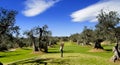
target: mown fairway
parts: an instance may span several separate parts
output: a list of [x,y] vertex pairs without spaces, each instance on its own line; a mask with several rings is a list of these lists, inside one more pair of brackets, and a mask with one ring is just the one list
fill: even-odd
[[111,47],[112,49],[113,45],[105,45],[103,46],[105,50],[106,50],[108,51],[98,52],[88,52],[93,48],[89,46],[79,46],[73,43],[67,42],[65,43],[64,52],[64,56],[62,59],[60,56],[59,49],[59,45],[54,46],[56,47],[50,48],[49,49],[49,53],[34,53],[33,54],[32,49],[24,48],[26,49],[17,49],[16,51],[6,52],[0,52],[0,61],[4,63],[5,64],[11,64],[11,65],[15,64],[19,65],[17,64],[23,65],[21,64],[28,65],[32,65],[30,64],[36,65],[34,64],[46,65],[44,64],[51,65],[118,65],[120,64],[119,62],[113,63],[114,62],[110,61],[110,57],[111,58],[113,54],[111,50]]

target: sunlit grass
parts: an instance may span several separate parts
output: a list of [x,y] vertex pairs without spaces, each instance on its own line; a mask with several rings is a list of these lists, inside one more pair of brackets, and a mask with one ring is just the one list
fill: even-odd
[[[62,58],[60,57],[59,44],[54,46],[55,47],[49,48],[49,52],[48,50],[49,53],[39,54],[34,54],[32,53],[32,49],[17,49],[16,51],[10,52],[0,52],[0,57],[1,55],[0,60],[1,62],[6,63],[14,62],[18,64],[23,63],[25,65],[35,64],[38,63],[36,64],[44,63],[42,64],[47,63],[49,65],[119,65],[119,63],[114,63],[110,61],[110,57],[111,58],[113,54],[111,50],[114,45],[113,44],[111,45],[103,45],[103,46],[105,50],[105,52],[87,52],[92,49],[94,48],[90,46],[84,46],[76,45],[75,43],[69,42],[65,42],[64,51],[64,57]],[[27,59],[29,58],[33,58],[28,60],[24,60],[22,59]]]
[[32,54],[32,49],[18,49],[20,48],[16,49],[16,51],[10,51],[4,52],[0,52],[0,61],[3,63],[7,63],[19,60],[28,58],[37,56],[34,54]]

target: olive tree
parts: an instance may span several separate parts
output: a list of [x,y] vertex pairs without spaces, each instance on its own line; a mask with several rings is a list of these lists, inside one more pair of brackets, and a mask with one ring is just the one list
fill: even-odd
[[102,33],[105,39],[106,37],[106,39],[110,38],[110,36],[114,37],[116,40],[116,46],[117,58],[116,59],[120,58],[120,33],[119,35],[120,31],[120,26],[118,26],[120,19],[119,14],[117,12],[113,11],[111,11],[107,13],[104,11],[102,9],[100,13],[97,17],[98,21],[99,21],[97,25],[96,24],[96,28],[100,30],[100,33]]
[[41,27],[40,26],[36,27],[36,34],[38,35],[39,41],[39,49],[41,52],[43,48],[44,52],[48,52],[48,47],[49,39],[52,33],[50,33],[52,32],[48,30],[48,26],[46,25],[45,25]]
[[[12,41],[13,43],[14,38],[13,33],[17,33],[18,31],[19,26],[15,26],[15,19],[17,12],[18,11],[13,10],[9,10],[2,8],[0,8],[0,51],[5,50],[9,49],[7,48],[12,45],[13,47]],[[10,43],[11,43],[11,44],[10,45]]]
[[34,52],[39,51],[37,46],[36,39],[35,34],[36,36],[35,28],[34,28],[29,31],[25,31],[24,33],[29,39],[33,46],[33,51],[36,51]]

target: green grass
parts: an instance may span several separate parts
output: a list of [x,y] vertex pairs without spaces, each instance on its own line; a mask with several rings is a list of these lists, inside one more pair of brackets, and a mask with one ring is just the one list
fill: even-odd
[[103,46],[106,51],[104,52],[87,52],[93,48],[94,47],[86,46],[79,46],[74,43],[68,42],[66,42],[64,48],[64,57],[62,58],[60,57],[59,46],[59,45],[54,46],[56,47],[50,48],[49,49],[49,53],[41,54],[32,54],[32,49],[17,49],[16,51],[10,52],[0,52],[0,61],[6,64],[9,63],[14,62],[12,63],[21,64],[27,65],[34,64],[32,65],[37,64],[45,65],[43,64],[47,63],[47,65],[119,65],[119,62],[115,63],[114,64],[111,60],[110,62],[110,58],[111,58],[113,54],[111,50],[114,45],[113,44],[111,45],[103,45]]
[[16,51],[10,51],[4,52],[0,52],[0,61],[3,63],[8,63],[13,62],[19,60],[28,58],[32,57],[36,57],[36,55],[34,54],[32,54],[32,49],[18,49],[20,48],[16,49]]

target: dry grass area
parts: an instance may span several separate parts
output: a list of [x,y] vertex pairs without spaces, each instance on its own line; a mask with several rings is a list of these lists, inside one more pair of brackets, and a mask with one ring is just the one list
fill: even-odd
[[87,52],[107,52],[103,49],[94,49],[96,48],[90,50]]

